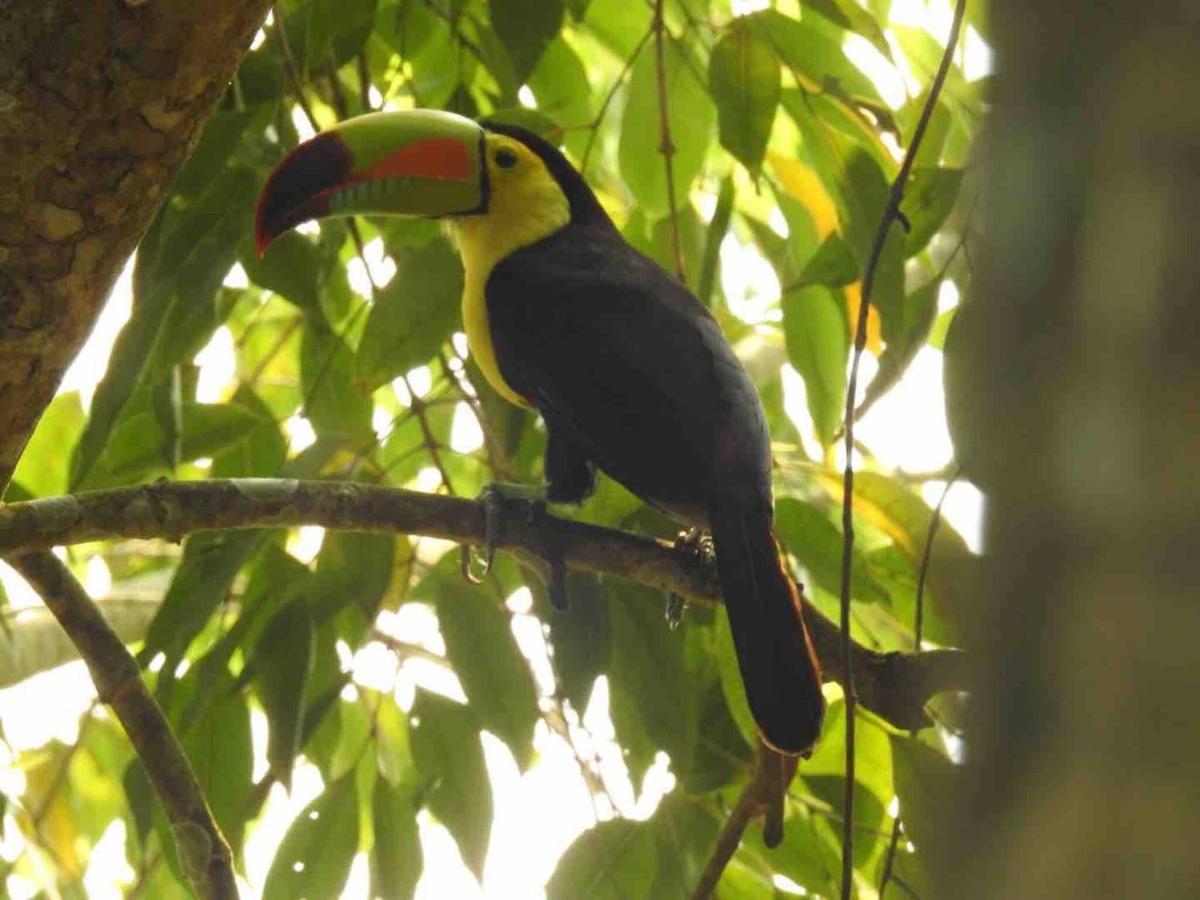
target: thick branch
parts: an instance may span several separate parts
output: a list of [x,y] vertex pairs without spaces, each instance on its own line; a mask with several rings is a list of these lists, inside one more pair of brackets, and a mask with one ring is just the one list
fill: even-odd
[[[475,545],[484,540],[484,515],[475,501],[357,483],[299,481],[284,479],[214,479],[194,482],[162,483],[0,505],[0,555],[110,538],[163,538],[177,541],[194,532],[230,529],[316,525],[336,530],[417,534]],[[497,547],[537,556],[549,544],[569,568],[617,575],[703,603],[719,602],[720,594],[714,570],[675,550],[670,543],[645,536],[550,516],[532,517],[526,505],[507,504],[500,517]],[[965,689],[963,653],[949,650],[913,655],[877,652],[853,643],[853,661],[861,703],[901,729],[928,725],[923,708],[930,696],[940,691]],[[826,673],[836,681],[842,677],[838,627],[807,603],[805,614]]]
[[144,686],[137,663],[68,569],[49,551],[34,551],[7,558],[9,562],[29,581],[73,641],[88,669],[100,699],[113,709],[125,729],[172,824],[182,867],[199,897],[206,898],[237,898],[230,848],[212,816],[182,748],[159,707]]

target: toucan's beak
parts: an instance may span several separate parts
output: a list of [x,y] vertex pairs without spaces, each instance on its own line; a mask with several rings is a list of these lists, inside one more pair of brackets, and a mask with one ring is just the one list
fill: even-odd
[[308,219],[361,214],[436,217],[485,212],[487,192],[483,129],[476,123],[456,114],[432,110],[411,110],[367,114],[341,123],[296,147],[271,173],[258,201],[255,234],[260,256],[277,236]]

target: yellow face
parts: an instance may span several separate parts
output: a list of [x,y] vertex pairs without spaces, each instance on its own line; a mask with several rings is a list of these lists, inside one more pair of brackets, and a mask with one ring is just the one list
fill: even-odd
[[505,135],[488,133],[486,137],[486,160],[488,180],[487,209],[485,213],[449,219],[449,231],[459,249],[464,269],[463,319],[471,351],[489,382],[510,401],[521,404],[526,402],[502,379],[492,346],[486,307],[485,288],[492,268],[512,252],[535,243],[567,225],[570,219],[569,201],[540,158],[522,143]]
[[465,266],[485,265],[488,270],[504,255],[543,238],[567,224],[569,220],[569,202],[540,158],[521,142],[502,134],[490,133],[486,137],[487,195],[487,212],[453,220],[451,228],[463,254]]

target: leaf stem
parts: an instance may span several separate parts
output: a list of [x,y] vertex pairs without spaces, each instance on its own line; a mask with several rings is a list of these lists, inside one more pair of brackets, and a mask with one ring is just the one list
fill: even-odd
[[665,27],[663,18],[664,0],[655,0],[652,28],[655,37],[656,73],[659,104],[660,143],[659,150],[663,157],[669,209],[671,249],[679,282],[686,284],[686,273],[683,260],[672,161],[675,150],[670,131],[670,126],[664,43]]

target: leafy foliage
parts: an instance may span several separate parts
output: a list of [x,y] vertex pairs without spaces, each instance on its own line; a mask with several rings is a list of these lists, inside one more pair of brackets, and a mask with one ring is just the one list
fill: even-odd
[[[662,70],[653,48],[651,6],[612,0],[530,3],[472,0],[285,0],[243,64],[137,252],[132,313],[86,414],[75,394],[57,398],[30,443],[8,498],[173,478],[245,475],[353,479],[471,496],[493,478],[538,483],[545,433],[530,414],[504,405],[479,376],[458,334],[462,275],[453,250],[432,223],[377,219],[325,223],[282,236],[261,259],[250,242],[254,197],[269,171],[307,131],[382,105],[440,107],[522,123],[561,141],[633,244],[672,270],[675,229],[688,278],[741,351],[764,397],[779,459],[778,534],[818,607],[839,589],[841,484],[832,448],[843,418],[850,337],[866,258],[899,160],[891,148],[909,142],[942,46],[926,32],[889,23],[886,3],[807,0],[736,16],[726,0],[667,0]],[[109,542],[88,549],[106,561],[118,593],[149,584],[160,599],[139,656],[148,674],[240,859],[272,783],[289,784],[297,765],[314,765],[325,785],[289,828],[261,887],[265,896],[337,896],[357,852],[369,853],[372,890],[382,897],[411,897],[423,870],[419,814],[445,824],[474,876],[484,872],[494,811],[482,732],[498,737],[523,771],[536,763],[535,735],[578,736],[584,711],[602,694],[632,783],[666,758],[678,784],[646,822],[614,817],[585,832],[568,848],[548,884],[549,897],[671,897],[689,894],[751,766],[753,732],[722,611],[689,610],[678,631],[662,624],[662,595],[616,579],[572,575],[570,612],[551,610],[540,575],[502,557],[486,587],[467,587],[453,557],[409,538],[331,534],[306,555],[296,534],[264,531],[193,535],[176,551]],[[943,286],[970,294],[964,254],[976,189],[968,167],[985,106],[984,86],[954,66],[904,199],[908,230],[892,229],[877,276],[869,346],[880,362],[862,401],[883,398],[921,352],[954,351],[955,309],[942,310]],[[180,876],[171,838],[139,767],[109,719],[90,716],[74,749],[53,743],[23,756],[25,790],[4,797],[31,847],[15,869],[68,896],[110,821],[126,823],[128,857],[145,895],[170,896]],[[917,885],[956,775],[935,729],[903,738],[864,714],[858,726],[855,874],[861,895],[871,896],[888,862],[889,803],[898,795],[906,837],[893,870]],[[915,592],[932,514],[916,487],[867,457],[855,498],[860,538],[852,561],[856,638],[886,650],[911,649]],[[719,885],[720,897],[769,896],[779,875],[818,895],[837,893],[845,706],[834,702],[815,758],[802,764],[787,801],[784,844],[769,851],[752,827]],[[955,643],[971,552],[946,525],[933,542],[923,628],[927,641]],[[354,680],[348,656],[365,648],[423,660],[458,678],[465,705],[422,682],[413,704]],[[670,522],[605,480],[581,518],[670,536]],[[195,354],[220,330],[234,349],[234,380],[201,403]],[[860,47],[916,76],[916,90],[895,110],[856,61]],[[772,270],[781,288],[753,309],[731,287],[749,265]],[[801,376],[808,421],[784,413],[783,361]],[[392,627],[416,609],[437,626],[428,646]],[[267,720],[266,771],[253,783],[252,715]],[[513,627],[532,618],[549,652],[534,665]],[[593,794],[614,776],[579,755]],[[664,156],[659,79],[666,87],[672,153]],[[513,611],[524,588],[533,596],[529,613]],[[669,209],[666,166],[671,166],[677,209]],[[949,365],[947,395],[963,397]]]

